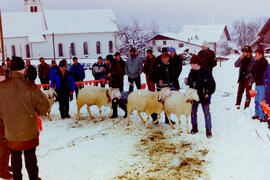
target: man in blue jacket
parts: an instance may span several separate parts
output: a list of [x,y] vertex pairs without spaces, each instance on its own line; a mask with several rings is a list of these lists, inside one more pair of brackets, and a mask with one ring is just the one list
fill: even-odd
[[[74,57],[73,60],[73,65],[71,67],[70,71],[73,78],[75,82],[80,82],[84,80],[85,78],[85,73],[84,68],[79,62],[78,64],[78,60],[77,57]],[[79,85],[79,88],[76,84],[75,89],[76,97],[77,97],[79,90],[80,89],[84,86]]]
[[61,116],[62,119],[69,118],[70,118],[69,111],[69,100],[71,101],[73,98],[73,93],[75,88],[75,84],[70,72],[66,70],[66,63],[63,59],[59,64],[59,68],[60,70],[56,72],[55,81],[54,80],[51,84],[51,86],[53,89],[54,87],[57,94],[59,103],[59,108]]
[[55,60],[52,60],[51,65],[50,71],[49,72],[50,76],[50,80],[51,82],[55,81],[56,72],[59,71],[59,67],[57,65]]

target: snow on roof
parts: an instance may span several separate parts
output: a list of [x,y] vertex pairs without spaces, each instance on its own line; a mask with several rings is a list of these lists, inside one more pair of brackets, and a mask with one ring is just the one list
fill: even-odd
[[80,33],[99,32],[115,32],[119,31],[115,23],[115,17],[112,11],[113,10],[45,10],[44,13],[45,13],[46,21],[48,28],[47,32],[46,30],[46,34],[54,33],[57,34]]
[[179,36],[185,41],[191,42],[197,44],[202,44],[203,41],[206,40],[209,42],[217,42],[219,41],[224,30],[226,26],[227,25],[183,25],[182,29],[179,33]]

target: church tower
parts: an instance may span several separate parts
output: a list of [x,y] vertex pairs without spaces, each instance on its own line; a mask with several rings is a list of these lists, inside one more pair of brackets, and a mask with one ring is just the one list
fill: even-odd
[[28,12],[32,13],[41,12],[43,11],[43,6],[41,2],[41,0],[24,0],[24,12]]

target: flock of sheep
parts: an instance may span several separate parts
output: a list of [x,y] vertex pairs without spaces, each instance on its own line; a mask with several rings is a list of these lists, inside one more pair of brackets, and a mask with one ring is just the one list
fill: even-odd
[[[142,111],[147,114],[147,122],[151,114],[156,113],[159,115],[156,121],[152,121],[155,123],[159,120],[161,112],[164,111],[169,120],[170,125],[173,130],[174,126],[170,119],[170,115],[174,114],[177,116],[179,124],[179,129],[178,134],[182,133],[181,122],[180,116],[185,114],[186,118],[187,128],[187,133],[189,133],[188,121],[191,113],[192,105],[192,101],[199,101],[197,90],[189,88],[183,93],[176,91],[172,91],[168,88],[164,88],[158,92],[152,92],[145,90],[136,90],[129,94],[128,98],[127,109],[127,125],[131,124],[130,123],[130,117],[132,113],[136,110],[138,115],[142,122],[146,127],[149,127],[146,122],[141,115]],[[76,117],[78,121],[80,118],[80,109],[85,105],[87,105],[87,110],[89,114],[91,119],[95,119],[94,118],[90,110],[91,106],[95,105],[99,108],[100,118],[102,120],[102,115],[101,106],[110,106],[110,117],[112,113],[111,101],[115,98],[121,99],[121,94],[119,89],[113,88],[105,88],[94,86],[89,86],[81,89],[78,95],[77,100],[77,113]],[[48,112],[48,117],[51,121],[50,111],[51,113],[51,108],[54,103],[54,97],[57,95],[53,89],[49,89],[44,91],[50,103],[50,108]]]

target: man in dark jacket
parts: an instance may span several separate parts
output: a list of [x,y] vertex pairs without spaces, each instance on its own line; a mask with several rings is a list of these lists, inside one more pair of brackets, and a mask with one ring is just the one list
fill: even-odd
[[[11,162],[14,180],[22,180],[22,174],[21,172],[22,168],[22,153],[23,151],[25,163],[28,174],[29,179],[34,180],[38,179],[38,170],[36,154],[36,148],[39,144],[39,131],[37,119],[36,114],[42,115],[46,114],[49,108],[49,103],[46,96],[41,91],[35,84],[25,79],[24,75],[25,73],[25,63],[21,58],[17,57],[13,57],[11,63],[11,71],[7,80],[1,83],[0,84],[0,119],[2,119],[4,123],[5,131],[5,136],[7,140],[7,144],[9,149],[11,153]],[[18,89],[22,93],[18,93]]]
[[127,59],[125,67],[125,71],[128,77],[128,80],[130,84],[129,88],[129,92],[132,92],[134,88],[134,82],[136,85],[137,89],[141,89],[141,78],[140,76],[143,70],[143,66],[142,59],[136,55],[136,50],[135,48],[131,48],[130,51],[130,57],[131,58]]
[[146,77],[147,84],[149,92],[150,91],[155,92],[155,83],[153,78],[154,74],[155,58],[151,49],[149,49],[148,51],[147,49],[147,54],[146,59],[144,63],[143,72],[145,73]]
[[59,68],[60,70],[56,72],[55,81],[52,82],[51,85],[52,88],[55,88],[55,92],[56,91],[59,103],[59,108],[61,116],[62,119],[69,118],[70,118],[69,111],[69,100],[72,100],[73,98],[73,93],[75,88],[75,84],[70,72],[66,70],[66,63],[63,59],[59,64]]
[[213,69],[217,64],[215,53],[211,50],[209,48],[209,43],[206,41],[204,41],[202,45],[202,49],[198,54],[199,58],[200,56],[201,62],[201,67],[208,71],[208,72],[212,74]]
[[31,81],[31,82],[35,83],[36,78],[37,76],[37,72],[36,68],[32,65],[31,64],[30,60],[26,60],[26,70],[27,68],[26,76],[27,80]]
[[[50,75],[49,77],[50,66],[45,62],[44,58],[41,57],[40,59],[40,63],[41,63],[38,67],[38,74],[41,84],[49,84]],[[43,88],[46,89],[48,88]]]
[[248,108],[250,104],[251,98],[249,91],[251,90],[252,84],[252,77],[251,70],[254,63],[254,60],[252,56],[252,48],[249,46],[244,46],[246,47],[242,48],[242,56],[239,57],[235,63],[235,67],[239,68],[239,72],[238,83],[239,83],[237,97],[236,103],[237,109],[240,109],[241,102],[244,91],[246,90],[246,100],[245,104],[244,109]]
[[[78,60],[77,57],[74,57],[73,60],[73,64],[70,69],[70,72],[72,76],[74,81],[77,82],[82,82],[85,78],[85,73],[84,68],[79,62],[78,64]],[[77,97],[79,90],[84,86],[79,85],[79,88],[76,84],[75,86],[75,90],[76,96]]]
[[263,83],[264,75],[264,74],[268,66],[268,61],[265,59],[264,54],[264,50],[262,49],[257,49],[255,52],[255,56],[256,60],[252,68],[251,72],[254,78],[254,80],[256,85],[255,108],[255,115],[251,118],[254,119],[259,119],[261,123],[262,122],[265,122],[264,118],[264,114],[261,106],[261,102],[264,101],[265,90],[264,81]]
[[173,73],[174,71],[174,76],[175,80],[174,84],[175,86],[175,90],[179,91],[180,90],[179,77],[182,71],[182,64],[183,60],[176,54],[176,52],[175,48],[171,47],[169,49],[170,56],[170,60],[169,60],[172,65],[174,68]]
[[206,136],[209,138],[213,137],[212,136],[212,131],[211,133],[212,127],[210,109],[210,104],[211,96],[215,91],[216,85],[213,76],[203,68],[201,66],[201,61],[199,57],[195,55],[191,58],[190,63],[192,68],[187,79],[185,80],[191,89],[192,88],[196,89],[200,100],[199,102],[194,102],[192,109],[191,115],[192,127],[191,134],[195,134],[198,132],[197,117],[197,112],[199,104],[201,103],[205,118]]
[[111,69],[109,74],[108,75],[109,79],[110,77],[110,87],[115,88],[119,88],[121,92],[123,91],[125,70],[125,61],[123,61],[121,57],[119,52],[116,52],[115,55],[115,59],[112,59],[111,62]]
[[[101,80],[105,79],[107,72],[107,68],[105,64],[103,63],[103,59],[104,58],[100,57],[98,58],[98,62],[95,63],[92,68],[92,73],[96,81],[97,80]],[[100,82],[101,86],[101,87],[105,87],[105,83]],[[96,85],[98,85],[97,83]]]

